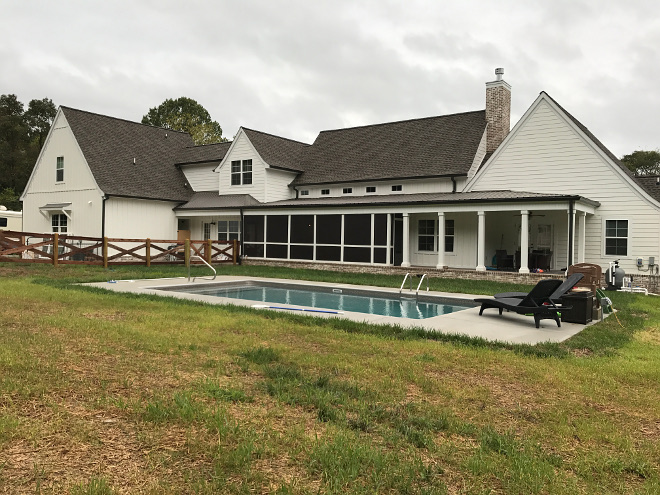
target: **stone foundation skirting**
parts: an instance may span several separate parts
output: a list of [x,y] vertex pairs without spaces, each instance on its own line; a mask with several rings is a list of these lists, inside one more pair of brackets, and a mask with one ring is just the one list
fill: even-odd
[[[525,274],[517,272],[495,271],[488,271],[482,272],[469,269],[448,268],[441,270],[431,267],[411,267],[405,268],[398,266],[348,264],[296,261],[280,261],[245,258],[241,262],[246,265],[276,266],[282,267],[357,273],[368,273],[394,275],[399,275],[403,278],[406,273],[417,274],[427,273],[430,278],[453,278],[494,281],[534,285],[541,279],[565,279],[564,274],[548,273],[531,273]],[[660,276],[652,275],[631,273],[633,280],[633,286],[644,287],[650,292],[657,293],[660,287]],[[603,278],[603,287],[606,285]]]

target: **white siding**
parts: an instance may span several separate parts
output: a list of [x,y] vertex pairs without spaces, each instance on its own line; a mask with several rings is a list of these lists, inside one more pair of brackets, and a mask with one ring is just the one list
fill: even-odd
[[211,191],[218,190],[218,174],[213,171],[217,167],[217,163],[207,163],[205,164],[185,165],[180,168],[184,174],[193,191]]
[[[319,197],[331,197],[344,196],[343,188],[353,188],[352,196],[359,196],[405,194],[433,193],[438,192],[452,192],[453,188],[453,184],[451,180],[447,178],[437,178],[435,179],[417,179],[370,182],[369,181],[341,184],[334,184],[307,186],[301,186],[297,188],[300,190],[309,190],[309,195],[304,197],[314,198]],[[377,188],[375,193],[366,193],[366,189],[369,185]],[[402,191],[392,191],[393,185],[402,185]],[[329,189],[331,194],[321,196],[321,189]],[[464,183],[457,179],[457,190],[460,191]]]
[[270,202],[295,198],[295,191],[287,186],[295,179],[297,173],[285,171],[277,169],[270,168],[266,170],[266,201]]
[[106,202],[106,236],[113,238],[145,238],[169,240],[175,240],[177,236],[177,220],[172,209],[179,203],[159,201],[111,197]]
[[[445,252],[445,265],[454,268],[474,268],[476,264],[476,245],[477,217],[476,213],[445,213],[445,220],[454,220],[454,252]],[[410,252],[412,266],[427,266],[436,267],[438,258],[437,251],[431,252],[418,250],[418,228],[420,219],[434,219],[436,223],[436,248],[438,244],[444,249],[444,239],[437,239],[437,214],[422,214],[418,215],[411,215],[410,224]]]
[[[660,256],[660,209],[624,177],[616,165],[610,163],[593,144],[587,141],[552,104],[541,96],[537,104],[517,127],[501,149],[497,151],[488,167],[479,173],[475,181],[467,187],[473,191],[501,189],[519,191],[531,191],[562,194],[578,194],[601,203],[595,215],[587,217],[586,261],[597,263],[605,267],[615,257],[604,255],[604,219],[629,219],[630,236],[627,257],[621,257],[623,269],[635,273],[634,257]],[[565,256],[567,240],[561,231],[556,236],[559,252],[555,253],[555,260],[559,261],[562,248]]]
[[[39,208],[48,203],[71,203],[70,219],[68,223],[68,232],[73,235],[96,236],[101,235],[101,220],[102,196],[83,156],[63,113],[60,110],[48,136],[22,198],[23,202],[23,229],[28,232],[51,232],[51,214],[42,214]],[[64,181],[56,182],[56,163],[59,156],[64,156]]]
[[[220,195],[231,194],[249,194],[259,201],[266,202],[266,176],[265,169],[267,165],[260,157],[243,131],[241,130],[234,141],[218,172],[219,179],[219,191]],[[252,179],[253,183],[250,185],[231,185],[231,161],[252,159]]]

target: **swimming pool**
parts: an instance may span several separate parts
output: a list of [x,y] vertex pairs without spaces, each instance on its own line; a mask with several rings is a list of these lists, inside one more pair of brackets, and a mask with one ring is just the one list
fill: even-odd
[[366,291],[354,289],[338,288],[266,282],[261,281],[246,281],[199,285],[188,285],[173,287],[163,287],[158,289],[168,291],[250,301],[256,302],[255,307],[274,307],[270,305],[290,305],[295,307],[286,307],[278,306],[273,309],[283,309],[296,310],[296,307],[315,308],[323,312],[351,312],[411,319],[424,319],[447,314],[475,307],[474,303],[468,300],[434,297],[421,294],[417,298],[412,294],[404,294],[402,298],[391,292]]

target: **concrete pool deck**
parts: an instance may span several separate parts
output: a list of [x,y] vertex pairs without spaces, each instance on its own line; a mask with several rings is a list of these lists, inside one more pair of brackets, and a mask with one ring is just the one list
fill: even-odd
[[[492,341],[534,345],[543,342],[560,342],[580,332],[586,325],[563,323],[559,329],[553,320],[542,320],[539,329],[535,328],[533,318],[506,311],[501,317],[496,310],[485,311],[483,315],[479,316],[479,306],[449,314],[423,319],[413,319],[348,312],[339,315],[320,313],[301,313],[306,315],[328,318],[342,318],[363,323],[397,325],[405,328],[420,327],[426,330],[450,334],[461,334],[473,337],[479,337]],[[172,287],[190,285],[186,277],[179,278],[128,280],[83,284],[116,292],[157,295],[221,305],[230,304],[251,307],[260,303],[252,301],[162,290],[166,287]],[[218,276],[214,281],[199,278],[194,282],[195,286],[242,281],[262,281],[318,287],[328,287],[342,289],[354,289],[366,292],[374,291],[391,293],[393,297],[398,297],[399,291],[395,289],[354,285],[256,277]],[[424,291],[424,295],[471,300],[487,296],[429,291]],[[314,309],[302,306],[286,305],[292,308]],[[271,311],[286,312],[286,310],[267,309]]]

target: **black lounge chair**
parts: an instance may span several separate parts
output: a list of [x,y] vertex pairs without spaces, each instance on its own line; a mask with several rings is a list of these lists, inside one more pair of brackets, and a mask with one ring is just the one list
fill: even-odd
[[530,315],[534,317],[536,328],[540,327],[540,320],[545,319],[553,319],[559,328],[561,325],[558,313],[560,310],[569,308],[556,306],[550,298],[562,283],[560,280],[545,279],[541,281],[526,295],[522,298],[513,297],[509,298],[477,298],[474,302],[481,303],[480,317],[485,309],[494,308],[499,309],[499,314],[502,315],[504,309],[525,315]]
[[[568,276],[549,297],[550,301],[557,302],[569,291],[578,284],[578,283],[585,275],[581,273],[575,273]],[[508,298],[524,298],[529,294],[522,292],[506,292],[495,294],[493,297],[497,299]]]

